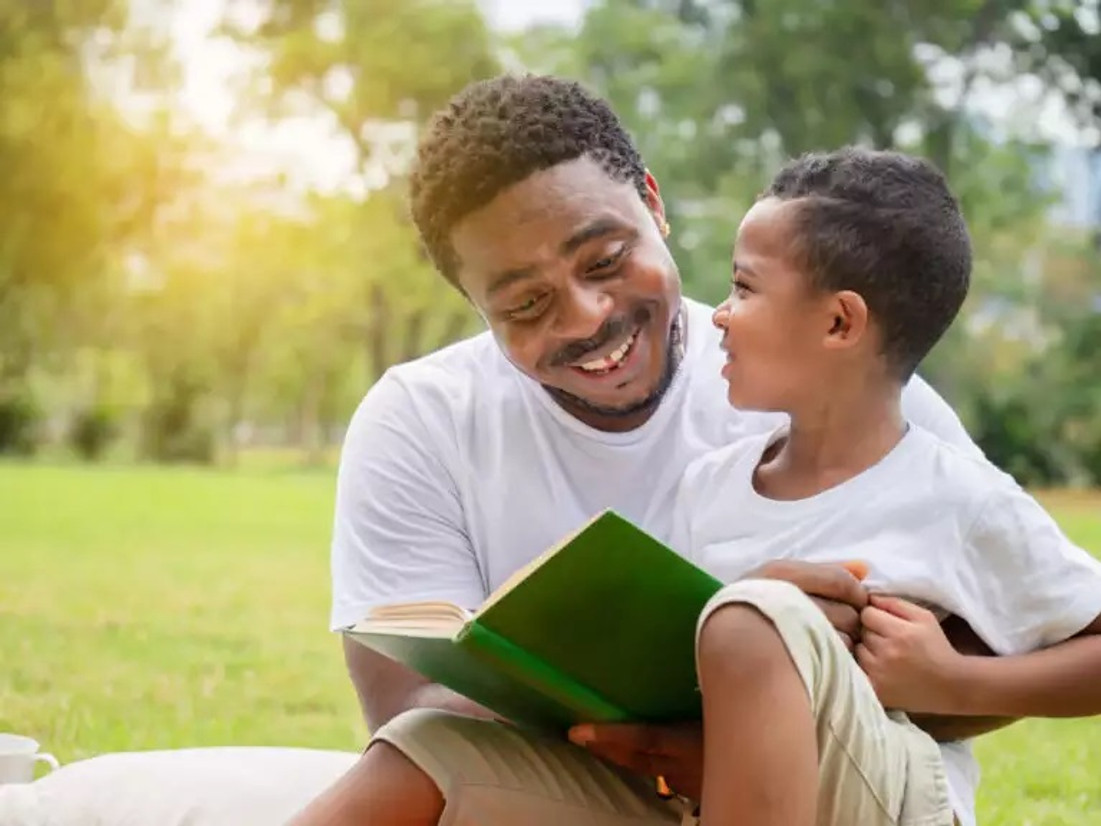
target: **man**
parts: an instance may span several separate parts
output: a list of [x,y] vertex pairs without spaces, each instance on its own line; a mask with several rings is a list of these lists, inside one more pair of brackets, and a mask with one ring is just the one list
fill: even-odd
[[[710,324],[711,308],[681,297],[679,274],[664,240],[670,233],[657,183],[609,106],[572,82],[551,78],[498,78],[469,86],[435,117],[422,140],[412,181],[413,216],[429,254],[446,280],[462,291],[486,321],[488,332],[387,372],[370,390],[351,422],[341,463],[333,541],[333,630],[355,623],[377,603],[438,598],[474,608],[514,571],[596,513],[610,506],[659,538],[669,537],[674,492],[688,461],[741,435],[773,428],[777,418],[734,411],[726,401],[718,333]],[[699,758],[679,753],[678,731],[655,728],[597,731],[593,752],[633,770],[622,770],[567,743],[537,740],[497,721],[469,701],[354,643],[346,643],[347,665],[375,739],[357,767],[299,817],[298,824],[474,823],[577,824],[664,823],[679,817],[678,806],[655,795],[652,776]],[[838,567],[786,564],[757,573],[791,582],[819,601],[834,626],[851,640],[867,598],[855,577]],[[949,441],[976,452],[952,410],[917,377],[904,392],[905,415]]]

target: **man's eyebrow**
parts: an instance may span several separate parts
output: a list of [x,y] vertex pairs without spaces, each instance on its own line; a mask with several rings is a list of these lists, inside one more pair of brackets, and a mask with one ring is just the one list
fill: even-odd
[[[559,248],[560,255],[568,256],[574,253],[585,243],[623,230],[624,226],[621,222],[611,218],[599,218],[585,226],[563,241]],[[492,279],[487,289],[487,296],[491,296],[520,281],[534,277],[537,273],[535,266],[502,271]]]
[[520,281],[532,278],[536,275],[536,270],[533,266],[503,271],[493,277],[487,289],[487,296],[491,296]]
[[576,252],[581,246],[589,241],[603,237],[623,230],[624,226],[621,222],[611,218],[601,218],[595,220],[576,232],[561,244],[559,249],[561,256],[569,256]]

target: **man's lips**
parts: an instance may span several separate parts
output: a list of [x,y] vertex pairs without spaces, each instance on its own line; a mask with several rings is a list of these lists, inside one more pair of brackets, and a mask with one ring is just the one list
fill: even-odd
[[602,348],[591,355],[586,355],[583,359],[568,365],[571,369],[582,375],[589,376],[600,376],[616,371],[629,361],[638,339],[641,328],[636,328],[627,336]]

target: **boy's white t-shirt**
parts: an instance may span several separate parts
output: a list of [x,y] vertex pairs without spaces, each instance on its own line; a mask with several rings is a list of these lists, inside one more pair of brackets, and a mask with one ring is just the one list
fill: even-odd
[[[795,501],[770,500],[757,493],[751,480],[765,450],[784,430],[750,436],[694,461],[687,470],[677,497],[675,524],[670,542],[691,560],[725,583],[740,579],[767,562],[784,558],[823,563],[859,559],[870,564],[866,584],[871,592],[888,593],[925,605],[941,618],[951,613],[961,617],[999,655],[1021,654],[1062,641],[1078,633],[1101,614],[1101,563],[1071,543],[1041,506],[1010,477],[984,459],[950,444],[913,424],[898,445],[877,464],[852,479],[812,497]],[[979,771],[968,741],[941,745],[953,807],[963,826],[972,826]]]
[[[334,630],[356,623],[379,603],[424,599],[448,600],[473,609],[519,568],[604,509],[612,508],[663,541],[669,537],[675,491],[689,462],[744,435],[768,432],[785,420],[782,416],[744,413],[730,408],[720,370],[724,360],[708,306],[686,299],[687,321],[684,357],[674,381],[653,416],[642,427],[620,434],[591,429],[562,410],[543,389],[508,361],[491,335],[484,333],[390,370],[371,388],[354,415],[345,440],[338,477],[331,565],[333,599],[329,626]],[[949,406],[924,382],[915,377],[904,394],[905,415],[965,449],[978,452]]]

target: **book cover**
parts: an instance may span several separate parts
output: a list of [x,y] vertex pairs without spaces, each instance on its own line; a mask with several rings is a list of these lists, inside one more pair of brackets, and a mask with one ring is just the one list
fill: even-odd
[[606,510],[557,546],[545,552],[507,581],[473,614],[439,602],[385,607],[344,632],[358,642],[398,661],[516,723],[558,732],[578,722],[675,722],[700,719],[701,707],[696,677],[694,644],[697,619],[707,601],[722,584],[615,512]]

